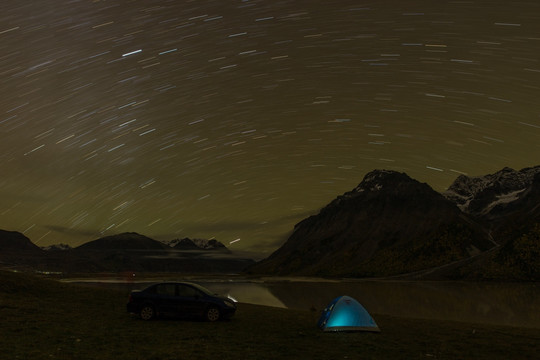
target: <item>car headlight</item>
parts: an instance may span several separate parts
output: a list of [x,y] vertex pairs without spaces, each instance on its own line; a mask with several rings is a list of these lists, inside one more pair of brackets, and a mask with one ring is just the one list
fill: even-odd
[[230,301],[226,301],[225,299],[224,303],[227,307],[232,308],[236,308],[236,304],[235,306],[234,302]]

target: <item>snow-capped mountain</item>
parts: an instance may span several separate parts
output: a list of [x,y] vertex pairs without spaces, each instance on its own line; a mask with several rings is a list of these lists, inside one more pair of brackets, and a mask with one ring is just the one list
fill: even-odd
[[57,244],[46,246],[41,247],[43,250],[48,251],[63,251],[70,250],[74,249],[70,246],[66,244],[60,243],[62,244]]
[[385,170],[376,170],[368,173],[356,188],[338,197],[320,210],[319,214],[308,217],[296,225],[292,234],[281,248],[248,270],[253,273],[280,275],[350,276],[356,277],[414,273],[438,278],[513,279],[539,279],[540,239],[540,166],[517,171],[506,168],[494,174],[476,177],[460,176],[444,194],[437,193],[428,185],[417,181],[402,173]]
[[176,239],[163,242],[167,245],[177,250],[225,250],[226,246],[217,240],[213,239],[191,239],[186,237],[182,239]]
[[443,195],[448,199],[456,203],[463,212],[476,216],[488,218],[495,218],[506,215],[504,210],[511,203],[519,200],[526,196],[533,183],[535,176],[540,173],[540,166],[526,168],[517,171],[507,167],[493,174],[489,174],[484,176],[472,177],[463,175],[459,176]]

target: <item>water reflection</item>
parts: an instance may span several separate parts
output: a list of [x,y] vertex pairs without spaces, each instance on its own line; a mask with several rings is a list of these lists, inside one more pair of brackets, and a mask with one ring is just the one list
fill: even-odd
[[[335,296],[348,295],[354,297],[372,314],[381,314],[404,317],[461,321],[492,324],[540,328],[540,285],[532,283],[517,284],[454,282],[416,282],[394,281],[343,281],[337,282],[299,281],[258,281],[214,279],[210,280],[193,280],[219,294],[230,295],[240,302],[285,308],[322,310]],[[127,291],[146,288],[151,282],[129,282],[121,281],[105,283],[101,280],[89,280],[95,285],[119,288]]]
[[284,308],[288,308],[278,297],[277,298],[265,284],[251,283],[214,283],[198,282],[202,285],[216,293],[223,295],[229,295],[240,302],[245,303],[261,305]]
[[398,282],[367,281],[363,282],[317,283],[282,283],[268,284],[270,291],[289,308],[302,308],[313,307],[321,310],[333,297],[346,294],[356,298],[371,314],[385,314],[395,316],[459,321],[540,328],[540,287],[536,284],[496,284],[452,282]]

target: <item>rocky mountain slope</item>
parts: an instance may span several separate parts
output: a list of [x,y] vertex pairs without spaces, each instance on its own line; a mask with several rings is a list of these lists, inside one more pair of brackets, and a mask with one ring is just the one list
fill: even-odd
[[540,166],[536,166],[517,171],[510,168],[505,168],[493,174],[489,174],[484,176],[470,177],[463,175],[459,176],[443,195],[448,199],[457,204],[463,212],[490,221],[507,216],[517,211],[517,212],[525,210],[523,207],[527,201],[525,199],[530,196],[531,190],[536,177],[540,175]]
[[460,176],[444,194],[440,194],[404,174],[391,171],[377,170],[367,174],[358,187],[334,200],[317,214],[306,219],[296,225],[294,231],[285,244],[270,256],[248,270],[253,273],[345,276],[383,276],[410,273],[422,274],[426,270],[440,278],[468,278],[531,279],[540,278],[540,239],[540,166],[517,171],[506,168],[494,174],[478,177]]
[[[517,171],[506,168],[496,173],[479,179],[486,185],[479,191],[477,197],[482,200],[475,203],[483,206],[464,207],[464,211],[468,211],[486,226],[500,246],[494,251],[459,269],[455,276],[462,278],[483,278],[505,280],[540,280],[540,166],[528,168]],[[458,180],[451,187],[454,193],[460,191]]]
[[469,257],[494,246],[487,233],[473,219],[462,213],[456,205],[425,184],[412,179],[403,173],[376,170],[367,174],[362,182],[353,190],[339,197],[321,210],[319,214],[308,218],[296,225],[293,233],[284,245],[269,257],[253,267],[250,271],[277,274],[360,276],[389,275],[420,270]]

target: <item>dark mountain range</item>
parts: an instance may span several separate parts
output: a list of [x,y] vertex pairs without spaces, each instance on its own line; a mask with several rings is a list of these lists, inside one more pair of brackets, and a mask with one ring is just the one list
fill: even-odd
[[161,242],[136,233],[131,232],[129,233],[123,233],[105,237],[94,240],[81,245],[75,248],[75,250],[91,250],[96,251],[125,250],[165,250],[169,247]]
[[253,267],[250,271],[277,274],[360,276],[387,275],[415,271],[470,257],[494,246],[487,233],[453,203],[425,184],[412,179],[403,173],[377,170],[367,174],[362,182],[353,190],[337,198],[321,210],[319,214],[308,218],[296,225],[293,233],[284,245],[269,257]]
[[285,244],[270,256],[249,269],[250,273],[351,276],[382,276],[396,274],[413,274],[418,278],[527,279],[540,279],[540,166],[517,171],[506,168],[494,174],[478,177],[460,176],[443,195],[401,173],[377,170],[367,174],[358,187],[334,200],[317,214],[306,219],[296,225],[294,231]]
[[334,276],[353,277],[398,275],[405,278],[457,279],[540,280],[540,166],[517,171],[507,168],[493,174],[477,177],[459,176],[443,195],[402,173],[380,170],[370,172],[356,188],[338,197],[317,214],[298,223],[289,239],[269,257],[256,264],[251,259],[236,259],[225,246],[217,240],[191,239],[177,239],[164,243],[136,233],[126,233],[97,239],[73,249],[62,247],[63,251],[55,251],[56,247],[45,252],[20,233],[0,230],[0,262],[3,266],[74,272],[114,271],[175,272],[237,272],[249,266],[248,272],[257,274]]
[[173,248],[167,244],[136,233],[124,233],[105,237],[91,241],[75,248],[54,246],[46,251],[34,245],[30,240],[20,233],[0,230],[0,262],[3,266],[44,271],[88,273],[95,272],[173,272],[196,273],[218,273],[223,272],[230,273],[239,272],[249,265],[253,264],[254,260],[235,257],[223,244],[216,240],[207,240],[199,239],[195,241],[188,240],[193,245],[189,249]]

